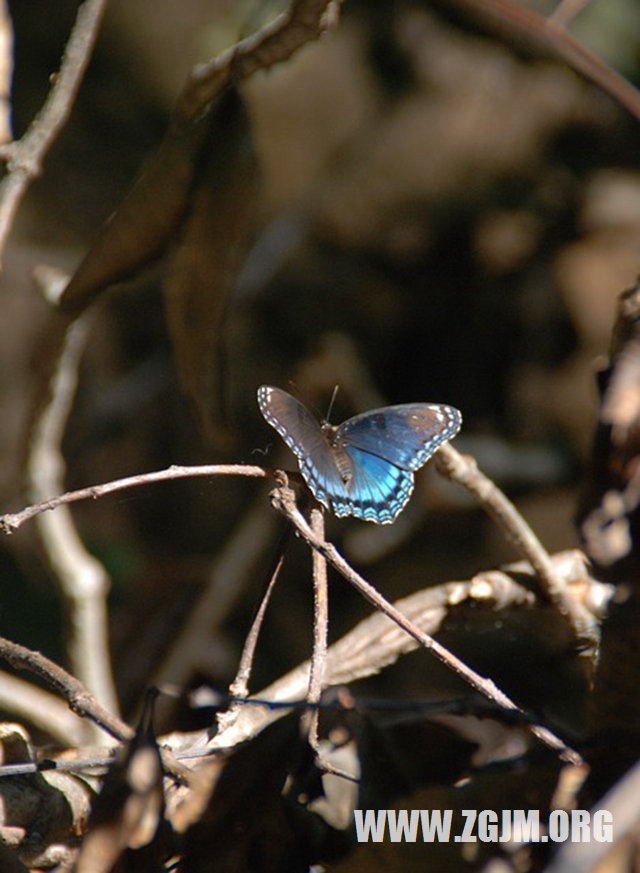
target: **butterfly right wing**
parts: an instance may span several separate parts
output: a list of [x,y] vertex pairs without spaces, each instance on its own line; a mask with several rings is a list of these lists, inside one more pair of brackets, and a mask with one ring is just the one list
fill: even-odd
[[317,500],[338,515],[350,515],[350,499],[337,467],[329,444],[318,421],[300,402],[283,390],[269,386],[261,386],[257,393],[258,404],[265,419],[279,434],[297,457],[301,473]]
[[347,420],[337,428],[338,441],[348,453],[350,446],[379,457],[406,470],[415,471],[425,464],[440,446],[452,439],[460,429],[462,420],[460,412],[451,406],[434,403],[414,403],[386,407],[361,414]]
[[352,464],[352,476],[347,485],[349,499],[342,513],[334,505],[333,510],[336,515],[353,515],[364,520],[381,524],[392,523],[411,497],[414,486],[414,476],[412,472],[401,468],[385,459],[349,445],[346,453]]

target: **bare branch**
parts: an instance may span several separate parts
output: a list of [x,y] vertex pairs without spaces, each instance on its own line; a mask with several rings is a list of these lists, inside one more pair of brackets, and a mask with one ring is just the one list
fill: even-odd
[[21,140],[6,147],[4,153],[9,156],[7,175],[0,184],[0,268],[2,263],[2,255],[19,205],[29,185],[40,173],[44,157],[68,118],[95,43],[107,0],[85,0],[79,7],[74,27],[67,43],[60,68],[44,105]]
[[[517,705],[488,678],[482,677],[399,611],[368,582],[353,569],[333,545],[319,538],[311,528],[296,506],[293,492],[286,485],[282,485],[272,493],[272,503],[294,526],[300,535],[316,550],[371,604],[390,618],[423,647],[429,650],[444,664],[477,691],[506,711],[521,711]],[[565,744],[548,729],[538,726],[532,726],[531,730],[540,741],[557,752],[563,760],[576,764],[582,761],[580,755]]]
[[[396,602],[395,607],[425,633],[437,634],[451,609],[467,602],[484,606],[494,610],[501,610],[534,603],[534,595],[508,575],[511,571],[530,576],[532,571],[521,562],[499,571],[481,572],[468,581],[449,582],[416,592]],[[351,683],[376,674],[418,647],[419,643],[382,613],[376,612],[360,622],[343,637],[330,646],[327,652],[325,686],[332,687]],[[251,738],[274,720],[285,714],[286,710],[251,705],[251,699],[236,709],[234,721],[228,723],[213,737],[195,745],[199,753],[227,748]],[[256,694],[254,698],[285,706],[288,702],[304,700],[309,684],[310,661],[306,661]],[[586,573],[583,556],[577,551],[555,554],[552,559],[566,583],[584,587],[585,582],[592,582]]]
[[236,465],[207,465],[186,467],[174,465],[164,470],[128,477],[66,493],[27,507],[16,513],[8,513],[0,516],[0,530],[7,534],[11,534],[27,521],[43,512],[55,509],[60,506],[89,499],[95,499],[124,490],[163,481],[202,476],[234,475],[261,478],[274,476],[274,471],[267,468],[238,464]]
[[[249,693],[248,683],[252,668],[259,635],[264,619],[267,607],[284,562],[284,552],[282,551],[279,556],[260,602],[245,642],[236,675],[229,689],[229,693],[232,698],[242,699],[248,697]],[[222,714],[221,718],[228,716],[229,712]]]
[[533,531],[506,495],[486,476],[480,471],[472,456],[463,456],[450,445],[441,446],[434,459],[438,469],[442,475],[466,488],[494,520],[508,540],[513,543],[532,566],[546,596],[568,618],[575,633],[580,638],[589,637],[592,624],[592,617],[567,589],[562,579],[557,573],[549,555]]
[[[79,535],[68,507],[63,507],[59,513],[37,516],[37,527],[45,552],[66,601],[69,630],[68,650],[72,669],[110,712],[118,713],[118,703],[112,674],[108,640],[107,598],[110,586],[110,579],[102,563],[87,551]],[[90,320],[85,314],[66,330],[51,380],[47,400],[40,408],[32,429],[26,465],[32,496],[45,497],[62,491],[66,467],[62,451],[62,444],[77,385],[79,366],[90,328]]]
[[[319,754],[318,725],[319,712],[317,707],[322,697],[324,674],[326,667],[328,625],[329,621],[328,600],[327,563],[323,555],[318,550],[313,550],[314,625],[313,645],[307,700],[311,707],[309,715],[309,741],[312,748]],[[311,528],[319,539],[324,540],[325,536],[324,511],[319,505],[311,509]]]
[[71,710],[82,717],[87,717],[117,740],[126,741],[133,737],[133,730],[118,718],[106,710],[80,681],[40,653],[0,637],[0,657],[17,670],[28,670],[41,678],[45,683],[66,700]]

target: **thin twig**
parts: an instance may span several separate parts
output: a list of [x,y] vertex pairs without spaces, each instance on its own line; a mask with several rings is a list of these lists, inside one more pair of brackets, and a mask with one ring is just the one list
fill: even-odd
[[449,445],[440,447],[434,458],[437,468],[442,475],[466,488],[478,501],[483,508],[494,520],[508,540],[513,543],[534,569],[545,596],[568,618],[577,637],[582,638],[589,636],[592,623],[592,618],[581,604],[576,601],[555,569],[550,557],[533,531],[511,501],[506,496],[492,481],[480,471],[472,456],[462,455]]
[[[332,687],[351,683],[377,674],[407,653],[416,649],[419,644],[382,613],[374,612],[336,642],[328,649],[325,676],[325,687]],[[502,609],[534,602],[533,594],[504,574],[495,571],[488,574],[480,574],[471,581],[446,583],[416,592],[396,603],[396,608],[411,619],[425,632],[433,634],[437,633],[450,609],[467,601],[481,603],[493,609]],[[233,725],[211,737],[198,737],[190,744],[201,753],[231,747],[254,736],[281,714],[270,712],[261,707],[245,705],[238,712]],[[282,704],[303,697],[308,693],[310,662],[306,660],[254,696],[260,699]],[[563,555],[559,562],[570,577],[573,573]]]
[[[549,599],[558,605],[571,621],[578,634],[588,633],[590,619],[568,593],[562,580],[558,578],[548,554],[534,533],[515,507],[493,482],[480,472],[472,458],[461,455],[449,445],[441,446],[434,459],[441,473],[469,490],[499,525],[509,540],[513,542],[534,568]],[[274,477],[276,470],[248,465],[220,465],[186,466],[173,465],[167,469],[129,477],[73,491],[25,508],[21,511],[0,516],[0,529],[9,535],[34,516],[64,504],[100,497],[130,488],[173,479],[203,476],[234,475],[262,478]],[[297,478],[295,474],[288,474],[291,480]]]
[[134,732],[129,726],[104,708],[81,682],[62,668],[41,654],[4,638],[0,637],[0,658],[11,664],[14,669],[30,671],[45,681],[45,683],[66,700],[71,710],[82,717],[87,717],[117,740],[126,741],[132,739]]
[[54,497],[29,506],[18,512],[0,515],[0,530],[7,534],[11,534],[27,521],[44,512],[55,509],[60,506],[89,499],[96,499],[115,492],[163,481],[202,476],[234,475],[261,478],[273,477],[276,472],[268,468],[248,465],[238,464],[234,465],[206,465],[185,467],[176,464],[166,469],[149,473],[136,475],[98,485],[90,486]]
[[[315,549],[312,554],[313,564],[314,612],[314,631],[307,700],[310,706],[308,732],[309,743],[316,753],[319,754],[318,726],[319,716],[318,706],[322,693],[327,651],[328,617],[328,588],[326,559]],[[311,508],[311,528],[320,540],[325,540],[324,512],[320,506]]]
[[[354,571],[332,546],[317,538],[296,507],[290,490],[286,489],[287,499],[282,498],[283,489],[275,492],[275,505],[289,518],[312,546],[316,549],[375,606],[394,620],[419,643],[432,651],[475,688],[507,710],[517,710],[517,706],[495,686],[491,680],[482,678],[395,609],[368,583]],[[274,470],[244,465],[209,465],[200,467],[183,467],[173,466],[165,470],[131,477],[69,493],[26,509],[21,512],[0,517],[0,525],[8,532],[18,527],[28,519],[41,512],[66,503],[89,498],[94,498],[128,488],[163,480],[195,476],[228,475],[243,475],[263,478],[275,475]],[[544,728],[535,728],[534,732],[543,741],[574,763],[580,757]],[[488,480],[476,479],[480,496],[495,495],[494,486]],[[509,528],[510,532],[528,530],[527,526],[520,528],[521,517],[502,494],[501,499],[516,513],[517,523]],[[554,580],[554,570],[551,563],[546,572],[549,578]],[[539,553],[534,549],[534,560],[539,563]],[[445,450],[451,451],[450,447],[444,447],[439,450],[440,455]],[[548,561],[549,556],[542,550]]]
[[[443,719],[452,716],[476,716],[480,718],[496,718],[501,711],[497,706],[479,698],[471,700],[467,697],[432,700],[404,700],[338,695],[331,699],[317,704],[315,708],[323,711],[351,713],[355,711],[364,716],[378,713],[420,717],[443,723]],[[0,777],[22,775],[31,773],[53,771],[70,772],[95,771],[107,768],[113,761],[117,751],[113,749],[93,749],[87,751],[88,757],[17,761],[0,766]],[[167,755],[180,769],[179,775],[188,784],[194,762],[222,749],[227,752],[238,743],[215,744],[220,735],[216,734],[208,750],[184,744],[185,733],[176,732],[164,737],[158,737],[163,755]],[[242,710],[263,711],[265,715],[261,728],[286,715],[292,710],[307,711],[309,706],[306,696],[299,699],[275,701],[254,696],[246,699],[228,698],[226,702]],[[531,719],[527,715],[514,712],[505,728],[531,724]],[[330,771],[352,778],[343,772],[331,767]],[[175,751],[171,751],[172,743],[176,745]],[[255,730],[252,737],[261,731]]]
[[[237,718],[212,737],[207,730],[186,741],[183,735],[161,738],[162,745],[174,749],[175,758],[196,758],[222,750],[227,750],[254,737],[269,724],[285,715],[293,708],[305,709],[309,681],[310,661],[302,663],[248,700],[231,702],[232,707],[238,704]],[[511,572],[528,575],[532,570],[519,563],[500,571],[484,572],[467,581],[449,582],[416,592],[396,602],[394,606],[427,633],[437,634],[452,608],[460,609],[465,603],[493,611],[520,607],[534,602],[533,594],[510,576]],[[376,612],[361,621],[328,649],[325,676],[326,687],[344,685],[376,674],[418,647],[419,643],[384,614]],[[398,708],[425,713],[478,713],[479,702],[460,699],[449,701],[371,701],[360,699],[353,704],[359,709]],[[567,582],[583,587],[586,582],[594,583],[586,574],[583,558],[577,551],[555,554],[552,559]],[[101,758],[94,755],[85,761],[57,762],[54,767],[61,769],[82,769],[107,765],[112,759],[112,751]],[[34,772],[38,765],[25,765],[18,772]],[[528,724],[531,720],[525,712],[520,721]],[[332,708],[341,704],[334,701],[325,704]],[[10,772],[5,766],[0,775]],[[517,721],[519,713],[513,712]]]
[[[40,653],[0,637],[0,657],[17,670],[28,670],[39,677],[58,694],[66,700],[71,710],[82,718],[87,718],[104,730],[109,736],[120,742],[129,742],[135,737],[135,730],[104,708],[82,682]],[[172,751],[162,748],[161,753],[164,770],[179,782],[188,782],[190,771],[177,761]],[[107,760],[112,760],[112,754],[109,750]]]
[[65,49],[60,68],[44,105],[21,140],[6,146],[4,152],[9,155],[8,172],[0,184],[0,268],[2,261],[2,255],[19,205],[30,183],[40,174],[43,160],[46,153],[68,118],[95,43],[107,0],[85,0],[79,7],[75,23]]
[[[229,695],[233,702],[227,709],[218,713],[216,734],[225,731],[233,725],[242,707],[242,701],[248,698],[249,692],[248,683],[252,668],[259,635],[270,599],[284,562],[285,547],[289,537],[290,527],[282,536],[275,561],[267,583],[264,587],[249,632],[245,641],[236,675],[229,689]],[[196,651],[206,644],[205,633],[209,641],[217,623],[212,620],[211,609],[207,607],[207,602],[214,603],[209,590],[205,595],[205,604],[198,603],[181,635],[184,640],[189,640],[189,646],[195,633],[201,642]],[[203,611],[209,619],[205,624],[199,620]],[[163,669],[175,673],[175,666],[165,665]],[[194,658],[189,658],[187,662],[189,666],[193,666]],[[238,580],[234,579],[234,588],[243,587],[236,584]],[[194,629],[193,624],[196,616],[198,623]],[[218,610],[215,618],[220,617]]]
[[252,668],[258,639],[263,622],[267,607],[284,562],[284,552],[280,552],[275,567],[270,577],[265,591],[261,599],[243,648],[236,676],[229,689],[229,693],[231,697],[242,699],[248,697],[249,692],[248,683]]
[[[305,540],[327,560],[367,601],[394,621],[422,646],[430,651],[444,664],[458,675],[473,688],[505,710],[521,712],[520,708],[488,678],[482,677],[428,634],[424,633],[416,624],[400,612],[369,583],[354,570],[332,544],[318,538],[297,508],[293,491],[282,484],[272,492],[272,502],[275,508],[288,518]],[[575,764],[583,762],[580,755],[547,729],[539,726],[534,726],[530,729],[538,739],[550,748],[559,753],[561,759]]]

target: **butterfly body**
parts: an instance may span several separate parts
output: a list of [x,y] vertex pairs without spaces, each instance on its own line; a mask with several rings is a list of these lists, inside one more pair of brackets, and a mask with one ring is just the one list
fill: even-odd
[[457,434],[461,424],[461,415],[455,408],[441,404],[414,403],[385,407],[355,416],[338,426],[318,422],[312,414],[292,396],[278,388],[262,385],[258,391],[258,403],[267,422],[276,429],[297,457],[302,475],[316,498],[339,517],[352,515],[375,523],[391,523],[410,499],[414,484],[414,472],[424,465],[438,448]]
[[352,464],[347,453],[341,443],[340,436],[337,428],[327,423],[321,423],[321,429],[333,451],[333,459],[343,483],[347,486],[353,477],[353,471]]

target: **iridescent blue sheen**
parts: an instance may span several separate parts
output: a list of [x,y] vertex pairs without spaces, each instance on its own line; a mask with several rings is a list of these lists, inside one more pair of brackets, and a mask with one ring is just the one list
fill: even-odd
[[337,427],[319,422],[300,402],[282,389],[261,385],[257,394],[259,407],[267,422],[274,427],[297,457],[302,475],[316,498],[337,516],[353,516],[376,523],[392,523],[408,501],[414,488],[414,472],[424,465],[439,447],[454,437],[460,429],[462,419],[459,410],[446,405],[418,403],[389,406],[352,417]]

